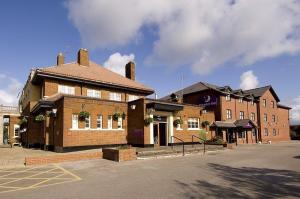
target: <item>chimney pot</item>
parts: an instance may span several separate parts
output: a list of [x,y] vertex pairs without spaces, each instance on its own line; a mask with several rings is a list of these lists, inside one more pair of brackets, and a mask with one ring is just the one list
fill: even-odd
[[64,57],[63,53],[60,52],[57,56],[57,66],[65,64],[64,63]]
[[78,52],[78,55],[77,60],[79,65],[88,66],[89,66],[89,61],[88,50],[86,49],[81,48]]
[[130,62],[126,64],[125,69],[125,74],[126,78],[130,79],[135,81],[135,66],[134,62],[130,61]]

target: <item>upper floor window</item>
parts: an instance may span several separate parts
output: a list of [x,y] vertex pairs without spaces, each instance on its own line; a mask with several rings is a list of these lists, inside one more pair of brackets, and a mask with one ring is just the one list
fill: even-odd
[[109,94],[110,100],[117,101],[121,101],[121,93],[111,92]]
[[226,117],[227,119],[231,119],[232,117],[232,111],[229,109],[227,109],[226,112]]
[[90,128],[91,124],[91,120],[90,116],[89,116],[85,118],[85,128],[88,129]]
[[87,95],[88,97],[101,98],[101,92],[99,90],[87,89]]
[[102,129],[102,115],[98,115],[97,118],[97,127],[98,129]]
[[244,119],[244,111],[240,111],[240,119]]
[[267,114],[265,112],[264,117],[264,121],[267,122]]
[[254,105],[254,100],[251,100],[251,105]]
[[108,129],[112,129],[112,117],[110,114],[108,117],[108,123],[107,127]]
[[263,99],[263,106],[266,107],[267,106],[267,102],[266,99]]
[[58,85],[58,93],[67,94],[71,95],[75,95],[75,87],[68,86],[64,85]]
[[239,103],[243,103],[243,98],[239,98]]
[[231,101],[231,97],[230,94],[227,94],[225,98],[227,102],[228,101]]
[[275,115],[272,115],[272,122],[276,122],[276,118]]
[[128,102],[133,101],[139,99],[139,97],[135,95],[128,95]]
[[72,129],[78,129],[78,115],[74,114],[72,116]]
[[199,119],[197,118],[189,118],[188,121],[188,128],[191,129],[198,129],[199,127]]
[[271,108],[275,108],[275,104],[274,101],[271,101]]
[[268,129],[266,127],[264,130],[264,136],[268,136]]
[[252,112],[251,115],[251,120],[254,121],[255,121],[255,113]]

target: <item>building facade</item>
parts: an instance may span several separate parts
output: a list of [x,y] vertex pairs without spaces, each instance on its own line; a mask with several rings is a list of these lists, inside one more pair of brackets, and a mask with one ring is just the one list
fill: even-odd
[[[30,147],[40,147],[47,150],[64,151],[72,150],[77,148],[100,147],[130,144],[139,146],[170,145],[183,140],[187,142],[192,140],[192,134],[196,135],[201,128],[201,120],[214,120],[213,113],[201,114],[202,106],[177,103],[169,103],[147,99],[146,96],[153,94],[154,90],[135,81],[135,64],[131,61],[124,67],[125,77],[111,71],[91,61],[90,61],[87,49],[79,49],[77,61],[69,63],[64,63],[64,57],[61,53],[57,57],[57,65],[49,67],[38,68],[31,71],[19,101],[22,112],[22,119],[26,118],[27,122],[21,123],[23,145]],[[175,120],[181,124],[179,128],[174,128]]]
[[19,119],[20,115],[18,107],[10,106],[5,106],[1,105],[0,108],[0,145],[7,144],[13,144],[11,145],[17,144],[21,141],[19,139],[20,137],[20,130]]
[[220,137],[227,142],[244,143],[251,143],[275,141],[285,141],[290,140],[289,129],[289,107],[279,104],[280,101],[272,86],[267,86],[250,90],[234,90],[227,86],[218,86],[202,82],[199,82],[172,94],[161,99],[163,100],[170,101],[174,100],[174,95],[185,103],[194,104],[203,106],[205,110],[214,112],[215,116],[215,120],[211,126],[211,128],[215,131],[215,135]]

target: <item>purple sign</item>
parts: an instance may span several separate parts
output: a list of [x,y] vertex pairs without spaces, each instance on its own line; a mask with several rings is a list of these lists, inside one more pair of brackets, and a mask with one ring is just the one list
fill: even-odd
[[245,128],[252,128],[253,126],[249,123],[245,126],[243,127]]
[[205,96],[200,96],[199,103],[199,105],[207,107],[205,106],[216,106],[218,102],[217,102],[218,100],[216,96],[210,95],[203,95]]

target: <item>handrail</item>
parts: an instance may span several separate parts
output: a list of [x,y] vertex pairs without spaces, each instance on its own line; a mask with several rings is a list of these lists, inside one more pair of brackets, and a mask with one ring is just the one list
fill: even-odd
[[198,138],[198,139],[203,141],[203,144],[204,148],[203,153],[205,153],[205,148],[206,150],[205,143],[206,140],[199,137],[195,135],[192,135],[192,147],[194,147],[194,137]]
[[185,143],[184,145],[185,142],[181,139],[175,136],[171,136],[172,140],[172,149],[173,151],[174,141],[173,143],[173,138],[174,138],[182,142],[183,146],[182,144],[183,148],[183,157],[185,154]]

